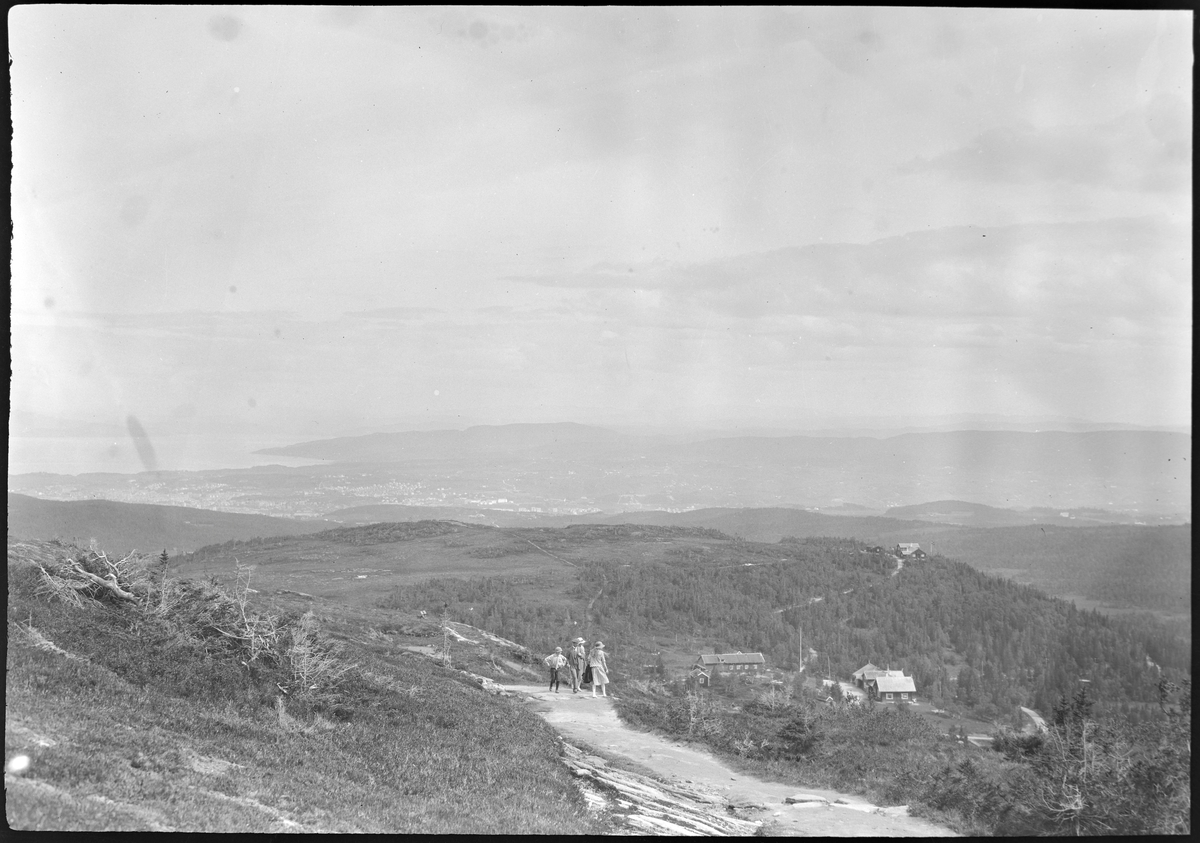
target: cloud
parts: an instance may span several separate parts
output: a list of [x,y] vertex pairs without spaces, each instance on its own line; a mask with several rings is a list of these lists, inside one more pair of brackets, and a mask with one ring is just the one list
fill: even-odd
[[[739,376],[759,384],[770,378],[817,378],[834,385],[833,370],[875,389],[890,389],[888,378],[907,383],[921,381],[923,373],[968,382],[973,371],[1014,383],[1042,383],[1048,370],[1076,371],[1109,386],[1136,382],[1140,365],[1151,379],[1174,380],[1186,368],[1190,346],[1191,278],[1188,231],[1159,217],[1091,222],[941,229],[859,244],[817,244],[694,264],[648,267],[640,274],[591,270],[561,279],[559,294],[577,310],[570,323],[580,327],[569,340],[546,328],[536,336],[570,345],[572,352],[562,359],[578,362],[579,347],[611,348],[601,355],[609,380],[637,380],[643,370],[726,391]],[[1073,403],[1083,407],[1092,399],[1074,389]],[[1052,386],[1037,387],[1052,398]]]
[[955,178],[984,183],[1008,183],[1025,185],[1066,183],[1146,191],[1188,192],[1191,148],[1186,105],[1180,97],[1160,94],[1148,107],[1129,111],[1111,121],[1096,125],[1036,127],[1029,124],[995,127],[976,136],[969,144],[927,159],[918,158],[899,170],[904,174],[942,172]]
[[899,317],[924,316],[989,318],[1071,309],[1152,318],[1173,313],[1190,301],[1190,237],[1185,229],[1161,217],[1064,223],[1040,223],[986,227],[964,226],[908,234],[867,243],[812,244],[691,264],[661,262],[599,266],[577,273],[512,278],[539,285],[632,295],[658,292],[658,307],[675,308],[701,305],[725,315],[759,319],[775,314],[883,314]]
[[393,321],[418,321],[423,320],[431,316],[444,313],[443,309],[426,307],[400,307],[383,308],[366,311],[349,311],[345,314],[348,318]]

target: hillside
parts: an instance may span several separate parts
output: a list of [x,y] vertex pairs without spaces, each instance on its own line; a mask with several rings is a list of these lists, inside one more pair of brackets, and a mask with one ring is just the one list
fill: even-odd
[[834,515],[797,509],[777,508],[706,508],[677,513],[654,511],[622,513],[614,516],[593,516],[591,522],[612,524],[627,523],[695,527],[716,530],[753,541],[776,542],[787,536],[835,536],[871,540],[879,536],[907,535],[907,531],[930,526],[919,520],[905,521],[894,518],[870,515]]
[[1051,525],[1061,527],[1071,527],[1146,524],[1134,515],[1095,508],[1059,508],[1037,507],[1018,509],[995,507],[963,501],[947,500],[890,508],[883,514],[891,518],[920,520],[932,523],[983,528],[1037,525]]
[[167,550],[171,555],[234,539],[309,533],[328,528],[329,522],[298,520],[259,515],[222,512],[188,507],[129,503],[104,500],[83,500],[67,501],[47,500],[8,492],[8,535],[21,538],[38,539],[54,537],[86,544],[92,539],[111,552],[123,554],[135,548],[146,552]]
[[[610,829],[588,809],[569,769],[560,762],[560,741],[550,728],[515,699],[489,695],[464,673],[417,653],[442,638],[438,627],[394,612],[362,611],[280,595],[262,603],[236,581],[229,590],[158,574],[149,558],[121,563],[113,580],[130,598],[87,583],[78,570],[112,570],[111,559],[59,544],[9,540],[5,757],[6,816],[10,829],[50,831],[148,831],[478,834],[550,834],[567,825],[579,833],[604,834]],[[511,675],[537,676],[511,660],[524,652],[500,647],[481,655],[455,648],[456,664],[491,663],[507,657]]]
[[[1108,619],[941,557],[906,564],[899,576],[891,556],[866,553],[864,545],[849,540],[809,539],[772,544],[744,541],[707,528],[636,525],[578,525],[562,529],[494,528],[451,522],[420,522],[343,528],[309,536],[236,543],[204,549],[181,561],[182,569],[198,575],[231,576],[235,559],[253,567],[258,587],[287,589],[358,605],[433,611],[446,604],[453,615],[544,652],[577,634],[605,640],[619,656],[619,675],[634,675],[664,650],[682,655],[716,647],[766,652],[773,663],[796,668],[802,664],[803,646],[816,648],[841,675],[872,659],[905,665],[927,694],[964,701],[990,717],[1024,704],[1042,708],[1085,676],[1111,705],[1143,705],[1153,697],[1150,660],[1164,669],[1186,670],[1191,647],[1151,621],[1127,622]],[[966,666],[979,681],[961,695],[953,680]]]
[[1192,605],[1191,525],[1066,527],[1049,525],[983,529],[937,530],[913,530],[909,540],[982,570],[1006,576],[1062,597],[1083,598],[1088,604],[1123,610],[1150,610],[1190,621]]
[[[1037,587],[1050,595],[1086,601],[1088,608],[1155,611],[1190,620],[1192,571],[1190,525],[1158,525],[1065,526],[1028,524],[1011,527],[967,527],[877,516],[834,516],[791,509],[704,509],[683,513],[647,512],[595,517],[594,522],[698,527],[712,529],[754,541],[775,542],[785,537],[843,537],[889,548],[900,542],[918,542],[925,549],[965,563],[978,570]],[[889,512],[944,512],[959,502],[941,502]],[[981,516],[992,521],[992,513],[984,512]]]
[[884,514],[888,517],[962,526],[986,527],[1019,526],[1035,523],[1065,523],[1071,525],[1069,519],[1045,510],[1022,512],[963,501],[947,500],[890,508]]

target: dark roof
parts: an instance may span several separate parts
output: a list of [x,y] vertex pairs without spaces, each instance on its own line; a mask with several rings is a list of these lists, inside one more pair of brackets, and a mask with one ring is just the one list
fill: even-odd
[[870,662],[863,667],[853,673],[852,676],[856,678],[865,677],[868,672],[880,670]]
[[761,653],[735,653],[733,654],[700,654],[698,661],[705,666],[714,665],[747,664],[765,664],[765,659]]

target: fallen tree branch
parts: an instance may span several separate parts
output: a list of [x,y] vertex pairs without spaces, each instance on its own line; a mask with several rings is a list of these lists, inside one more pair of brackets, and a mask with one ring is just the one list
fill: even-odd
[[131,602],[137,603],[138,599],[135,595],[121,588],[117,582],[115,574],[110,574],[108,580],[85,570],[76,562],[72,562],[71,570],[75,573],[106,589],[119,598]]

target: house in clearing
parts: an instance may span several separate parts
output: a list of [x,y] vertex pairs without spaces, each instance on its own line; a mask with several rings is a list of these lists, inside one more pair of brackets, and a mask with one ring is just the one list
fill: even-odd
[[699,668],[710,673],[717,670],[733,675],[755,675],[765,671],[765,657],[760,653],[744,653],[740,652],[729,654],[703,654],[699,655],[693,669]]
[[895,548],[895,553],[900,556],[907,557],[917,556],[924,557],[925,553],[921,549],[919,543],[898,543]]
[[887,671],[885,675],[878,675],[868,684],[867,689],[872,699],[882,702],[913,702],[916,698],[916,692],[914,680],[910,677],[903,675],[903,671]]
[[903,670],[880,669],[869,663],[852,674],[855,684],[867,691],[869,697],[880,702],[913,702],[916,698],[915,682],[912,678],[904,675]]

